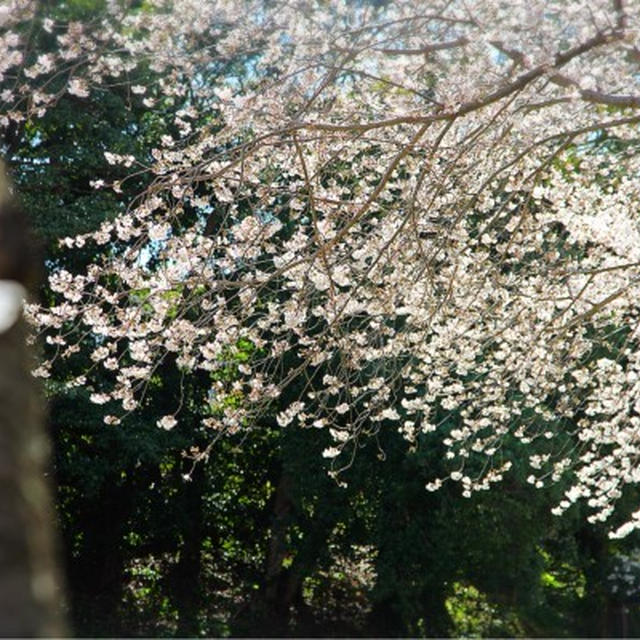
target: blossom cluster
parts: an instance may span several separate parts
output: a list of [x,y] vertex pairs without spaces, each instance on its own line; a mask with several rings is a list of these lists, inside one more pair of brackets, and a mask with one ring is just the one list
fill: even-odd
[[[450,472],[429,482],[428,490],[458,481],[465,496],[488,488],[509,472],[516,451],[528,451],[529,481],[539,488],[569,476],[570,485],[554,512],[561,513],[579,499],[590,505],[593,520],[608,520],[625,487],[640,482],[640,349],[637,332],[640,307],[639,61],[638,2],[437,1],[424,4],[408,0],[383,6],[344,2],[150,2],[148,11],[126,11],[114,1],[100,25],[41,23],[60,43],[56,51],[29,61],[18,24],[33,18],[33,3],[13,1],[19,9],[4,18],[0,78],[11,80],[0,102],[0,127],[42,115],[64,90],[80,100],[107,85],[135,75],[130,94],[152,111],[163,100],[182,105],[148,166],[109,150],[105,160],[125,170],[148,173],[153,179],[124,212],[88,234],[61,240],[66,247],[94,244],[101,257],[85,273],[52,272],[49,285],[59,298],[50,308],[31,307],[32,318],[60,359],[88,347],[93,364],[113,377],[113,386],[95,391],[92,401],[117,406],[105,419],[111,423],[138,406],[150,377],[169,353],[182,371],[211,373],[205,426],[225,434],[248,428],[266,411],[276,414],[278,425],[327,430],[333,442],[324,452],[338,470],[349,463],[362,438],[394,428],[414,447],[439,440],[445,445]],[[211,69],[235,59],[243,62],[244,81],[222,72],[213,86],[198,80]],[[177,413],[159,417],[158,426],[171,430],[181,419]],[[146,85],[141,70],[148,63],[161,80]],[[95,188],[120,188],[96,176]],[[640,525],[635,516],[623,533]]]

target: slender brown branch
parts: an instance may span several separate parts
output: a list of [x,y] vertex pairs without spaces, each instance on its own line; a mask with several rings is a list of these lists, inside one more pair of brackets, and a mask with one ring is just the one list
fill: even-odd
[[464,46],[470,43],[468,38],[464,36],[462,37],[448,41],[436,43],[429,43],[417,48],[376,48],[375,51],[388,55],[423,55],[439,51],[452,49]]

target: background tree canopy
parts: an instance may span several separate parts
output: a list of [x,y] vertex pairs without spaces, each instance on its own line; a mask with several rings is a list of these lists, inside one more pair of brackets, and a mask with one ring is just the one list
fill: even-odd
[[82,636],[587,636],[640,634],[638,523],[640,351],[637,337],[640,293],[638,18],[637,0],[585,2],[300,2],[160,0],[0,1],[0,120],[3,156],[43,246],[47,279],[27,313],[37,335],[54,448],[57,500],[74,632]]

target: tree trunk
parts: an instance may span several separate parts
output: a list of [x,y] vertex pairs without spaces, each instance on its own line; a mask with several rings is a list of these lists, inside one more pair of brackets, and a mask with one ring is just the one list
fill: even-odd
[[25,327],[21,318],[21,286],[28,286],[35,270],[29,235],[22,214],[10,201],[3,170],[0,165],[0,338],[0,506],[0,636],[62,636],[65,632],[62,617],[60,581],[57,567],[53,529],[54,515],[50,491],[45,475],[49,449],[43,426],[43,411],[30,370],[32,365],[25,339]]
[[198,615],[201,605],[201,580],[202,564],[201,560],[204,532],[203,525],[202,502],[206,479],[201,465],[197,465],[192,474],[191,479],[183,488],[184,527],[182,531],[183,537],[179,560],[171,573],[170,585],[173,600],[178,612],[178,624],[177,635],[181,637],[193,637],[199,635]]

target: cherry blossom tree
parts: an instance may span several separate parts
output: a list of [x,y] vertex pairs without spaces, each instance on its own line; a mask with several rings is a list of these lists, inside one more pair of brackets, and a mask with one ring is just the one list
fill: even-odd
[[[52,361],[88,351],[95,366],[67,384],[91,386],[93,402],[105,405],[105,423],[115,425],[144,402],[150,380],[162,362],[173,361],[184,376],[206,371],[212,383],[202,402],[211,439],[252,428],[266,412],[276,414],[279,425],[328,430],[333,442],[324,452],[338,478],[364,441],[385,429],[399,430],[414,447],[443,443],[451,472],[426,486],[433,491],[447,481],[459,482],[464,496],[499,482],[517,457],[530,465],[529,482],[540,488],[567,477],[569,489],[554,511],[559,515],[579,499],[588,503],[591,521],[609,520],[624,489],[639,482],[640,356],[638,337],[640,258],[638,125],[640,48],[637,0],[555,1],[321,2],[152,0],[134,5],[107,0],[107,18],[83,22],[50,18],[44,2],[10,0],[1,7],[0,125],[7,135],[43,115],[66,91],[80,100],[117,83],[151,111],[178,106],[169,131],[148,162],[105,148],[107,161],[123,170],[122,182],[95,177],[94,188],[121,191],[124,181],[146,177],[148,186],[96,231],[60,240],[66,248],[95,246],[96,260],[85,272],[73,273],[53,265],[49,284],[58,301],[28,312],[49,346],[39,374],[48,376]],[[624,536],[640,525],[640,512],[615,515],[612,536]],[[179,403],[172,414],[157,417],[159,428],[173,429],[185,408]],[[46,36],[56,45],[50,54],[33,56],[31,42]],[[192,450],[195,461],[207,457],[208,450]]]

